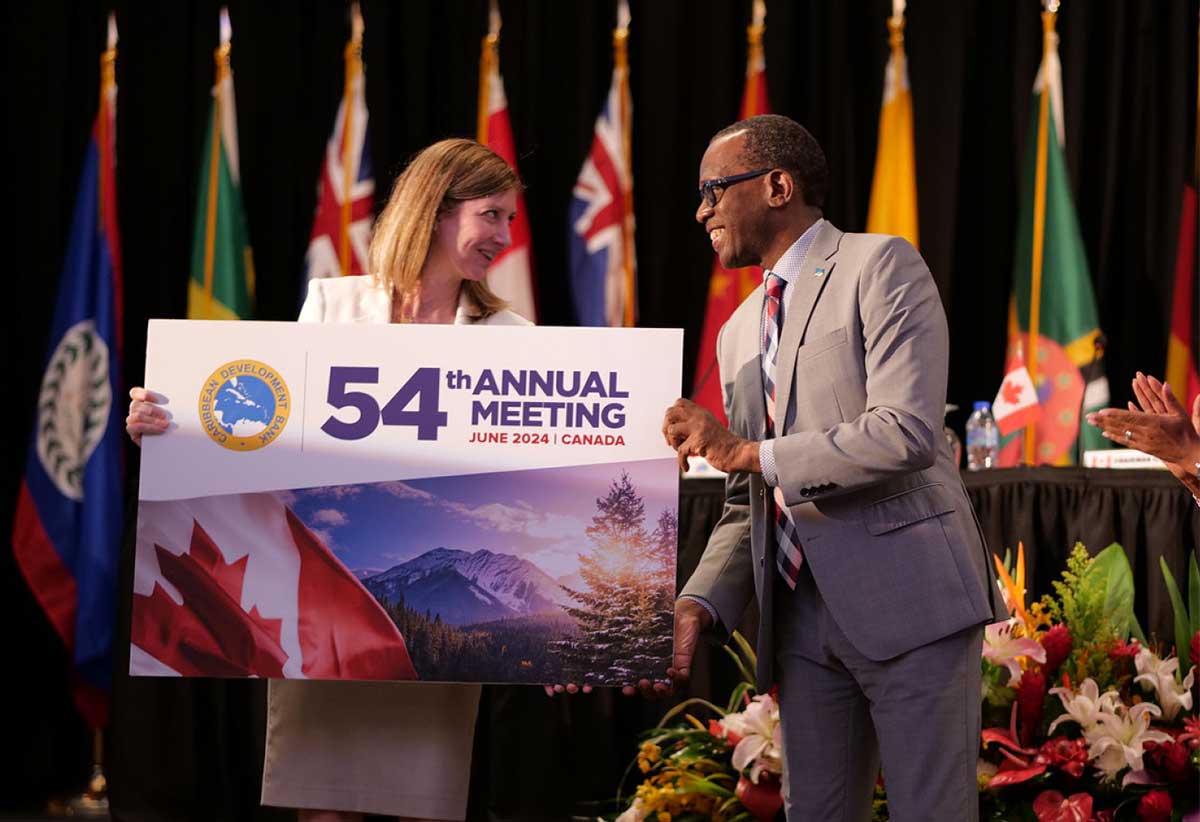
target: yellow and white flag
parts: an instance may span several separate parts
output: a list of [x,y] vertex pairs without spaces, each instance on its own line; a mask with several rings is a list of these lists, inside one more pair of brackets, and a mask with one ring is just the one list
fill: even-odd
[[876,160],[867,221],[867,231],[902,236],[918,247],[918,215],[913,133],[913,111],[903,36],[904,24],[904,0],[894,0],[893,14],[888,23],[891,52],[885,71],[884,90],[880,116]]

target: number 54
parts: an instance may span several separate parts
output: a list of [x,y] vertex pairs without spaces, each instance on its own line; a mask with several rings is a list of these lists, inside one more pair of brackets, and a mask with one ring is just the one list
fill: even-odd
[[[332,415],[321,425],[321,430],[335,438],[343,440],[360,440],[373,433],[382,420],[383,425],[416,427],[418,440],[438,440],[438,429],[447,425],[447,413],[439,409],[440,370],[434,368],[418,368],[381,409],[373,396],[367,392],[347,390],[349,384],[378,384],[378,367],[336,367],[331,367],[327,397],[327,402],[336,409],[350,407],[358,410],[358,419],[346,423]],[[416,410],[406,410],[414,399],[418,400]]]

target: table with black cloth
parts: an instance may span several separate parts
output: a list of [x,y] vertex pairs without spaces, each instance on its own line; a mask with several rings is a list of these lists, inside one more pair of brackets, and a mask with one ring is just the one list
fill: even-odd
[[[251,681],[132,679],[122,675],[116,680],[112,722],[108,738],[108,767],[115,818],[127,821],[293,819],[284,811],[259,807],[266,683]],[[1171,612],[1158,565],[1163,557],[1178,580],[1184,576],[1188,557],[1200,547],[1200,509],[1183,487],[1164,471],[1028,468],[967,473],[964,478],[990,547],[1000,553],[1024,542],[1031,598],[1049,591],[1075,541],[1081,541],[1094,553],[1114,541],[1122,544],[1131,559],[1136,585],[1135,610],[1145,629],[1170,640]],[[588,801],[610,797],[634,751],[638,732],[656,722],[670,703],[623,697],[608,688],[586,695],[549,699],[536,687],[485,687],[473,756],[469,820],[494,821],[569,820],[597,810]],[[723,482],[717,478],[683,481],[679,511],[680,581],[694,569],[723,505]],[[690,695],[714,695],[723,702],[737,674],[719,649],[706,645],[697,656]],[[130,567],[125,567],[119,648],[128,648]]]

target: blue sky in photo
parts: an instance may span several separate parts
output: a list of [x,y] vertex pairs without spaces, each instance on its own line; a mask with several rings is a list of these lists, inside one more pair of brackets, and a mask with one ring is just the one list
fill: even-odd
[[607,495],[612,482],[625,470],[645,503],[647,530],[652,530],[662,510],[677,508],[677,462],[671,458],[637,462],[459,476],[299,490],[285,493],[285,500],[310,529],[317,533],[350,570],[385,570],[439,547],[472,551],[482,549],[515,555],[529,560],[556,579],[578,571],[578,554],[591,548],[585,532],[596,512],[596,499]]

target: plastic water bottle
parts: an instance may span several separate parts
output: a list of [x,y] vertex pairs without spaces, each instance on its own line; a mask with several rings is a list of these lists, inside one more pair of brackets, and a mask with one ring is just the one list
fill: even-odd
[[994,467],[999,445],[999,432],[988,402],[981,401],[974,404],[974,410],[966,424],[967,468],[972,471]]

